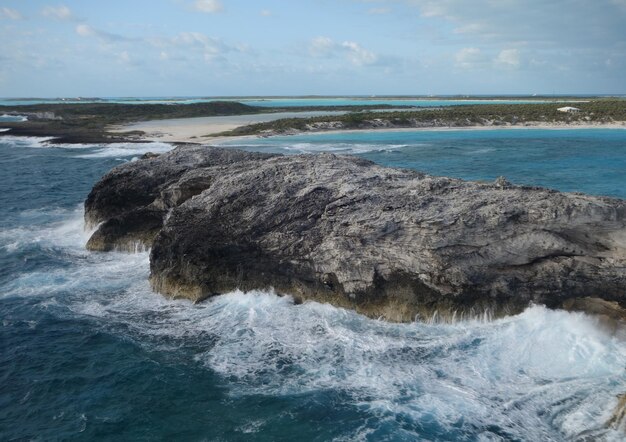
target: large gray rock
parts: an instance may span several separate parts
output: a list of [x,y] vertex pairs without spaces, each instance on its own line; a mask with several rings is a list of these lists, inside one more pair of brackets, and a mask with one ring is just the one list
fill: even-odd
[[[487,310],[495,315],[515,313],[533,301],[560,308],[565,300],[594,297],[626,306],[626,201],[614,199],[562,193],[545,189],[513,186],[503,179],[493,184],[470,182],[381,167],[359,158],[328,155],[276,157],[270,158],[242,152],[227,151],[238,159],[232,161],[210,160],[227,156],[226,150],[205,148],[198,166],[188,164],[182,173],[172,173],[152,191],[153,181],[142,181],[141,177],[128,181],[147,195],[134,210],[153,208],[167,212],[166,221],[154,239],[151,255],[151,283],[156,290],[171,296],[200,300],[238,288],[244,290],[273,288],[279,293],[291,294],[297,299],[313,299],[355,309],[367,315],[400,321],[431,317],[435,312],[446,317],[480,314]],[[122,190],[126,176],[148,175],[156,159],[161,169],[184,153],[176,152],[154,159],[129,164],[93,189],[111,186]],[[86,219],[100,219],[108,210],[105,203],[93,211],[87,206]],[[124,218],[117,215],[116,229],[123,232]],[[129,232],[138,237],[136,225],[129,221]],[[105,246],[111,242],[104,233],[98,240]]]
[[95,185],[85,201],[85,223],[88,228],[99,227],[87,244],[88,249],[97,251],[122,250],[134,250],[139,245],[149,246],[161,227],[169,209],[178,205],[207,188],[210,184],[201,172],[202,168],[225,166],[239,162],[273,157],[272,155],[232,150],[214,149],[193,145],[179,147],[163,155],[147,154],[141,160],[117,166],[108,173]]

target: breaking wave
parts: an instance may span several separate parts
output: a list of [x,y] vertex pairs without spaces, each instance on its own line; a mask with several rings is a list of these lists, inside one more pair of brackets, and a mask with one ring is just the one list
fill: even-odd
[[[89,233],[83,231],[82,209],[52,211],[48,222],[0,232],[0,246],[8,255],[19,256],[34,249],[63,264],[20,272],[2,289],[3,297],[36,297],[48,308],[52,303],[66,315],[82,320],[160,352],[172,352],[217,374],[233,399],[257,394],[270,397],[296,397],[323,392],[339,394],[344,406],[355,407],[371,417],[360,427],[345,435],[348,440],[387,431],[405,438],[418,438],[426,434],[435,439],[524,440],[556,440],[575,438],[585,434],[608,440],[619,440],[618,434],[603,428],[617,403],[616,394],[626,392],[626,344],[623,339],[605,334],[592,317],[534,306],[519,315],[491,322],[473,321],[450,324],[393,324],[366,318],[351,311],[313,302],[296,305],[291,298],[264,292],[233,292],[200,304],[169,300],[151,292],[148,283],[148,254],[90,253],[83,248]],[[30,213],[38,221],[43,213]]]

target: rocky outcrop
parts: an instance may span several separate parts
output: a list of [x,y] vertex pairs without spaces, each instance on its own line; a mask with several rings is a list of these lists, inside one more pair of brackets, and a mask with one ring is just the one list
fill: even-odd
[[147,154],[138,161],[127,163],[114,168],[97,183],[88,196],[85,203],[85,223],[88,228],[99,227],[89,240],[86,248],[97,251],[122,250],[133,250],[142,245],[149,247],[162,226],[169,209],[177,206],[208,187],[210,183],[202,174],[202,169],[208,167],[222,167],[243,161],[269,158],[274,155],[246,152],[234,150],[208,149],[204,147],[188,145],[180,147],[163,155]]
[[[104,250],[114,247],[119,238],[140,238],[148,245],[153,237],[151,256],[151,283],[159,293],[198,300],[239,288],[243,290],[271,288],[299,299],[312,299],[354,309],[366,315],[400,321],[431,317],[435,312],[447,318],[491,312],[495,316],[519,311],[533,301],[560,308],[567,300],[594,297],[626,307],[626,201],[512,185],[502,178],[493,184],[471,182],[382,167],[358,158],[329,155],[275,157],[228,150],[196,147],[182,148],[156,158],[138,161],[114,169],[97,184],[86,204],[86,218],[90,223],[105,221],[90,242],[93,249]],[[156,221],[161,213],[166,220],[161,228]],[[143,210],[146,217],[132,215]],[[574,310],[584,303],[570,304]]]

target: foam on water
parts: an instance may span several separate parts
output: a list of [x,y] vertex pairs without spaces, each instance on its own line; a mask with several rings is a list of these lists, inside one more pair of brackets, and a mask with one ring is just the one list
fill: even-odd
[[132,143],[111,143],[104,145],[82,144],[78,143],[74,144],[59,144],[50,142],[55,137],[42,137],[20,136],[4,135],[0,137],[0,143],[7,143],[19,148],[40,148],[63,149],[81,151],[86,151],[89,153],[81,153],[75,157],[89,159],[110,158],[125,157],[141,155],[149,152],[156,153],[164,153],[173,149],[174,145],[168,143],[158,142]]
[[0,143],[7,143],[19,148],[23,147],[36,148],[48,147],[49,146],[45,143],[55,138],[53,137],[46,137],[24,136],[2,135],[0,138]]
[[23,122],[28,121],[28,117],[20,115],[16,115],[2,114],[4,115],[0,115],[0,122]]
[[[312,302],[296,305],[291,298],[264,292],[235,292],[195,305],[188,301],[168,299],[152,292],[149,286],[149,253],[91,253],[83,248],[90,233],[83,230],[83,208],[74,206],[84,199],[91,182],[122,158],[138,155],[137,145],[122,147],[124,155],[89,156],[90,161],[77,160],[75,155],[101,154],[103,146],[58,146],[26,141],[38,149],[20,149],[20,139],[3,149],[8,153],[24,152],[23,165],[40,159],[42,166],[17,175],[6,169],[0,229],[0,300],[2,304],[0,328],[25,357],[8,376],[8,387],[16,385],[13,406],[17,413],[28,410],[21,423],[39,430],[52,428],[70,439],[79,430],[93,433],[124,429],[123,423],[102,423],[124,405],[114,401],[127,391],[135,407],[126,408],[134,424],[146,413],[163,419],[143,423],[151,431],[177,423],[176,410],[210,415],[236,424],[237,435],[255,434],[273,438],[267,429],[287,423],[293,431],[302,431],[313,417],[313,429],[302,439],[313,439],[318,431],[328,430],[338,440],[564,440],[587,437],[591,440],[623,440],[623,435],[603,428],[617,402],[616,395],[626,392],[626,344],[622,336],[607,336],[592,317],[533,306],[520,315],[494,321],[472,321],[453,324],[392,324],[366,318],[347,310]],[[361,143],[376,149],[391,148],[391,158],[412,147],[416,140],[400,140],[390,143]],[[207,439],[213,439],[213,427],[195,416],[180,427],[197,426]],[[187,409],[182,406],[196,390],[197,372],[206,373],[204,387]],[[53,187],[68,199],[33,199],[51,194],[35,191]],[[83,171],[87,177],[77,190],[62,177],[80,178]],[[55,421],[36,420],[56,404]],[[34,187],[29,204],[21,204],[28,186]],[[466,160],[486,147],[477,145],[467,151]],[[68,161],[66,169],[49,167],[53,161]],[[224,392],[225,400],[211,402],[219,390]],[[229,421],[230,414],[243,410],[237,418]],[[154,436],[167,438],[167,428]],[[272,409],[272,401],[288,405]],[[293,416],[274,422],[278,414]],[[415,155],[421,162],[425,156],[422,150]],[[127,358],[141,361],[130,367]],[[298,149],[308,150],[308,139]],[[142,382],[153,376],[155,384]],[[155,151],[153,142],[144,149]],[[111,370],[101,375],[100,366]],[[217,435],[234,434],[225,429]]]
[[[174,145],[168,143],[156,142],[152,142],[148,143],[113,143],[109,144],[105,147],[99,146],[89,153],[87,154],[78,155],[78,157],[91,159],[96,158],[112,158],[142,155],[149,152],[154,153],[164,153],[173,149]],[[63,148],[73,148],[74,146],[68,145],[64,145]],[[83,146],[92,148],[95,146]]]
[[347,153],[356,154],[383,150],[390,151],[407,147],[409,146],[406,144],[388,144],[384,146],[379,146],[371,144],[347,143],[295,143],[289,146],[285,146],[285,150],[294,151],[300,153],[319,153],[323,152],[340,153]]
[[238,291],[195,305],[187,301],[172,301],[151,292],[148,283],[148,254],[90,253],[83,249],[86,238],[82,225],[82,210],[52,212],[57,221],[1,232],[0,244],[14,254],[33,246],[54,250],[67,265],[19,275],[3,289],[3,296],[47,298],[43,306],[63,307],[68,315],[94,321],[94,327],[101,327],[159,351],[174,352],[193,347],[191,357],[207,369],[220,375],[232,398],[255,395],[291,397],[325,391],[341,392],[345,402],[376,417],[348,438],[364,437],[384,425],[407,437],[418,437],[425,424],[436,434],[490,440],[517,438],[527,440],[562,440],[591,430],[594,437],[618,441],[618,434],[602,429],[617,402],[615,396],[626,391],[626,345],[623,339],[606,335],[593,318],[579,314],[548,310],[540,306],[531,307],[520,315],[491,322],[473,321],[454,324],[392,324],[363,317],[354,312],[314,302],[296,305],[291,298],[264,292],[243,293]]
[[[293,143],[281,143],[277,146],[279,151],[286,153],[312,153],[310,154],[326,152],[340,154],[360,154],[370,152],[390,152],[409,147],[419,147],[426,146],[426,144],[407,144],[391,143],[387,144],[357,143],[341,143],[343,142],[332,143],[291,142]],[[263,150],[262,145],[237,141],[231,141],[225,140],[214,144],[219,145],[223,145],[229,147],[247,150]]]

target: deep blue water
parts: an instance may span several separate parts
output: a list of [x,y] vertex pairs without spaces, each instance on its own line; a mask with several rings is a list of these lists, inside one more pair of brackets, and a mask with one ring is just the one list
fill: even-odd
[[[620,440],[619,434],[602,430],[617,401],[615,396],[626,391],[626,345],[623,338],[606,335],[590,317],[534,307],[517,316],[489,322],[477,321],[454,324],[391,324],[364,318],[348,311],[315,303],[297,304],[269,293],[232,293],[201,304],[166,300],[148,289],[148,254],[90,253],[83,248],[89,233],[83,231],[81,204],[95,181],[110,168],[147,151],[166,151],[167,144],[50,147],[39,139],[0,138],[0,440],[372,440],[571,440],[586,431],[601,439]],[[356,153],[383,163],[463,177],[490,179],[502,174],[519,183],[541,183],[558,188],[624,196],[626,147],[626,131],[506,131],[450,133],[349,134],[262,140],[248,149],[287,151],[337,150]]]

